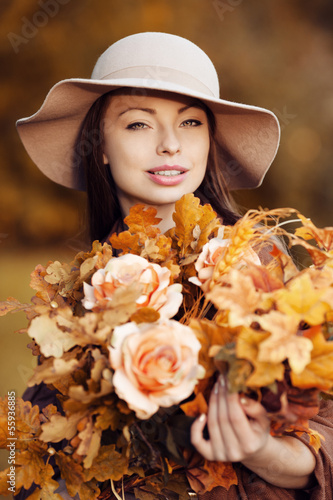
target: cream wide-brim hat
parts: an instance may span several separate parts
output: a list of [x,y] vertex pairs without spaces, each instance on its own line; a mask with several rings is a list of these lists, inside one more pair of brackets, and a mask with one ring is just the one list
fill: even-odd
[[92,105],[102,94],[124,87],[130,87],[140,89],[154,89],[193,97],[202,101],[212,110],[216,119],[216,139],[229,154],[229,161],[220,163],[229,189],[253,188],[260,185],[277,152],[280,136],[280,128],[277,118],[271,111],[257,107],[228,101],[219,98],[219,83],[217,74],[213,64],[207,55],[197,46],[188,40],[175,35],[156,32],[146,32],[132,35],[124,38],[111,45],[98,59],[90,79],[75,78],[63,80],[53,86],[41,107],[34,115],[17,121],[17,130],[28,154],[42,172],[52,180],[64,186],[85,191],[85,177],[80,158],[76,151],[76,146],[84,118]]

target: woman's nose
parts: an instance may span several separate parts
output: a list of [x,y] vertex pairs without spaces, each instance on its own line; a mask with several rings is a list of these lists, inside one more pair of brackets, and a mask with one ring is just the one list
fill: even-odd
[[165,130],[161,132],[158,143],[157,149],[157,153],[161,155],[165,154],[169,154],[173,155],[181,151],[181,145],[176,133],[172,130]]

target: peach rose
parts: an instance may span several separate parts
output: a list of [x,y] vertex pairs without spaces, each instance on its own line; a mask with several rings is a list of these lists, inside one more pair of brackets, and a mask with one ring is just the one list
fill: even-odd
[[104,301],[111,301],[114,293],[117,288],[128,286],[135,282],[141,284],[143,288],[142,294],[136,301],[138,308],[143,307],[151,307],[158,311],[162,317],[171,318],[177,313],[182,302],[181,285],[177,284],[170,285],[170,278],[171,274],[170,270],[157,264],[151,263],[139,256],[131,254],[126,254],[122,256],[113,258],[109,261],[104,269],[100,269],[92,276],[91,285],[84,283],[84,292],[85,296],[82,301],[83,305],[86,309],[92,309]]
[[[189,281],[196,285],[200,286],[205,292],[208,291],[208,285],[213,275],[215,266],[223,255],[230,242],[230,239],[213,238],[209,242],[205,244],[195,264],[195,268],[198,276],[189,278]],[[243,258],[239,262],[239,266],[246,264],[247,259],[260,266],[260,260],[256,253],[253,250],[249,249],[243,254]]]
[[133,322],[125,324],[115,328],[111,339],[110,354],[110,363],[115,372],[113,378],[113,385],[118,396],[127,402],[129,408],[135,411],[137,417],[145,420],[158,411],[159,407],[169,407],[180,402],[191,395],[198,379],[203,377],[205,370],[198,362],[198,356],[201,346],[192,329],[173,320],[164,319],[154,323],[147,323],[137,324]]

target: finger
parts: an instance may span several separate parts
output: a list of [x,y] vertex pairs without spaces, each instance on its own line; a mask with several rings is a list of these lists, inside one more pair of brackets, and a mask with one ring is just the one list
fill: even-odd
[[228,419],[227,410],[225,406],[225,396],[223,388],[218,380],[214,386],[210,397],[207,418],[207,424],[209,435],[209,439],[215,460],[223,461],[227,460],[225,451],[225,447],[223,437],[224,422]]
[[221,375],[218,380],[216,395],[216,407],[217,411],[214,422],[208,419],[208,427],[213,448],[216,456],[216,460],[232,461],[236,461],[240,458],[239,441],[234,431],[232,420],[234,416],[230,410],[229,403],[230,396],[228,393],[226,379]]
[[191,427],[191,441],[193,445],[202,456],[208,460],[214,460],[214,453],[211,444],[210,440],[204,439],[203,434],[204,428],[207,422],[207,416],[203,413],[199,418],[194,421]]
[[246,415],[252,419],[258,422],[260,426],[264,428],[269,426],[269,419],[267,413],[265,409],[259,402],[243,396],[240,399],[240,403]]

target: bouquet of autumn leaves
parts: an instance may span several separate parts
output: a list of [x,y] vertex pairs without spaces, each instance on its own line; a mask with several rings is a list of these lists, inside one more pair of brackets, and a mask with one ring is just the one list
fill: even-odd
[[[330,397],[333,381],[333,228],[318,229],[307,219],[292,209],[250,211],[232,227],[224,226],[209,205],[203,205],[192,195],[185,195],[176,205],[173,228],[165,234],[160,233],[155,209],[134,205],[125,221],[128,230],[111,236],[109,243],[94,242],[90,252],[80,252],[70,264],[55,262],[37,266],[32,274],[31,286],[37,292],[30,304],[21,304],[11,297],[0,304],[0,314],[24,309],[29,320],[27,333],[33,340],[29,346],[40,361],[28,385],[44,383],[56,392],[62,411],[51,404],[42,410],[19,398],[16,402],[16,491],[37,484],[30,500],[62,498],[55,491],[60,484],[52,478],[56,465],[71,497],[78,495],[80,500],[123,498],[126,492],[134,492],[137,499],[189,498],[189,492],[202,493],[220,485],[228,489],[238,481],[232,464],[206,461],[190,444],[189,429],[195,417],[206,412],[211,390],[220,371],[226,377],[229,389],[261,401],[271,417],[271,434],[308,432],[312,446],[318,451],[321,437],[309,428],[308,420],[318,412],[320,396]],[[299,271],[281,242],[282,236],[286,247],[302,246],[308,253],[312,265]],[[0,445],[5,449],[8,441],[7,398],[0,401]],[[296,213],[300,226],[293,234],[285,231],[279,220]],[[0,474],[0,493],[8,495],[6,470]],[[287,419],[291,412],[298,417],[292,423]]]

